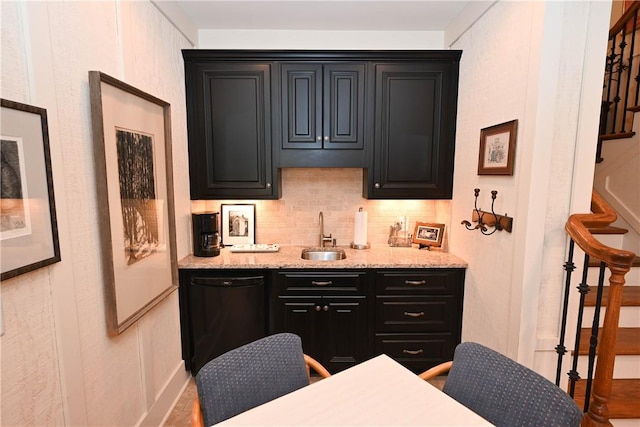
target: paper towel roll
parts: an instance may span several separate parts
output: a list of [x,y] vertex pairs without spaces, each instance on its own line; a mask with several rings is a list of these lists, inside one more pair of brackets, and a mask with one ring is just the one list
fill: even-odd
[[355,213],[355,218],[354,237],[353,241],[355,245],[367,245],[367,212],[362,210]]

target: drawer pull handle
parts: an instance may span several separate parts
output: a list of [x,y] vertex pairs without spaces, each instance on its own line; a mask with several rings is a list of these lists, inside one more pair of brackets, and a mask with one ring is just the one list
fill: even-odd
[[425,315],[425,313],[423,312],[406,312],[405,310],[404,314],[405,316],[412,317],[420,317]]
[[426,284],[426,280],[407,280],[406,279],[405,284],[410,285],[424,285]]
[[422,349],[416,350],[411,350],[403,349],[403,353],[411,355],[418,355],[423,353],[423,351]]
[[311,281],[312,285],[321,286],[325,286],[332,285],[332,281]]

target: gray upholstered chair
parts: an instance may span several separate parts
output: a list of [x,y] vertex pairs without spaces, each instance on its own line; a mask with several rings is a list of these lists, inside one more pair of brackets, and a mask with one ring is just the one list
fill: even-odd
[[497,426],[513,427],[524,426],[559,426],[564,427],[579,426],[583,415],[581,410],[569,395],[547,379],[522,365],[495,351],[476,343],[467,342],[456,346],[453,361],[435,367],[419,375],[426,380],[450,370],[442,391]]
[[304,354],[300,337],[289,333],[282,333],[263,338],[225,353],[210,361],[199,370],[195,378],[198,395],[193,404],[191,421],[193,426],[212,425],[234,416],[240,413],[308,385],[309,381],[310,367],[322,377],[330,376],[329,372],[312,358]]

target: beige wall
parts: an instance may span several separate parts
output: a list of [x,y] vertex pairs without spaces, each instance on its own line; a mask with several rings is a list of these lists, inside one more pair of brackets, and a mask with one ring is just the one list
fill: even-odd
[[[463,49],[453,202],[364,201],[361,197],[361,170],[283,170],[283,199],[258,202],[258,242],[309,244],[315,241],[318,210],[326,211],[326,225],[342,245],[351,241],[353,214],[360,205],[370,213],[369,234],[372,243],[384,242],[391,220],[399,214],[447,223],[451,251],[469,262],[465,291],[464,338],[488,344],[531,365],[536,351],[548,352],[555,332],[558,306],[557,272],[563,261],[562,225],[568,212],[586,212],[590,192],[600,87],[593,75],[602,71],[599,43],[606,41],[608,2],[552,2],[549,10],[540,2],[499,2],[455,38],[452,48]],[[97,223],[87,75],[88,70],[101,70],[171,103],[179,259],[190,252],[190,210],[219,207],[219,201],[189,203],[189,194],[182,61],[179,50],[191,46],[149,2],[0,2],[2,25],[2,97],[47,108],[63,262],[1,283],[5,335],[0,338],[2,425],[157,425],[185,380],[180,359],[177,297],[175,293],[118,338],[106,336]],[[479,129],[514,118],[521,120],[514,177],[480,177],[476,176]],[[470,217],[473,187],[480,187],[484,198],[492,188],[500,191],[496,209],[515,217],[515,233],[486,237],[464,230],[459,222]],[[421,49],[442,48],[441,38],[417,34],[409,40],[381,32],[364,38],[356,32],[350,36],[349,46],[356,48],[380,41],[380,45]],[[288,39],[306,47],[344,48],[344,39],[330,37],[318,43],[318,34],[277,33],[264,48],[287,48]],[[558,49],[572,41],[581,47],[561,61]],[[293,234],[287,222],[295,212],[303,217]],[[256,48],[254,39],[234,40],[234,47]],[[218,48],[232,42],[222,34],[213,35]]]
[[1,289],[5,335],[0,338],[1,376],[1,426],[118,425],[159,425],[187,379],[181,359],[177,292],[173,293],[119,337],[108,337],[105,321],[97,212],[93,151],[89,102],[88,70],[100,70],[172,104],[173,155],[178,229],[178,257],[188,254],[189,237],[186,233],[189,215],[184,79],[180,49],[192,47],[150,2],[114,2],[2,2],[2,70],[1,97],[47,109],[62,262],[3,282]]
[[[450,236],[450,250],[469,262],[465,286],[465,310],[463,320],[463,339],[480,341],[548,375],[553,376],[554,348],[558,341],[566,235],[564,225],[570,212],[588,212],[593,179],[594,160],[610,4],[606,2],[509,2],[499,1],[450,47],[463,49],[456,147],[456,170],[451,219],[452,223],[469,216],[474,188],[481,188],[481,206],[490,206],[489,191],[498,190],[496,211],[514,217],[514,233],[500,232],[488,237],[452,226]],[[515,160],[514,176],[480,176],[476,174],[480,129],[514,119],[519,121]]]

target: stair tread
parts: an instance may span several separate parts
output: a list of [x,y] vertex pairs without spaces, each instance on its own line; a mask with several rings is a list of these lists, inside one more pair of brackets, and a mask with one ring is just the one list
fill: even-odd
[[[636,328],[618,328],[615,352],[616,355],[640,355],[640,327]],[[590,328],[581,328],[580,339],[579,355],[588,355],[590,342],[591,330]],[[598,338],[599,342],[602,330],[602,329],[599,329]]]
[[625,133],[605,134],[601,134],[599,137],[600,140],[611,140],[629,138],[634,136],[636,132],[623,132]]
[[[613,379],[610,399],[608,403],[609,415],[609,419],[627,419],[640,418],[640,405],[637,403],[640,402],[640,379]],[[586,379],[580,379],[576,383],[574,399],[582,409],[584,406],[584,395],[586,388]]]
[[[622,293],[621,306],[640,306],[640,286],[623,286]],[[597,286],[589,286],[589,292],[585,296],[585,306],[591,307],[595,306],[597,294]],[[608,302],[609,290],[608,286],[603,286],[602,305],[606,306]]]
[[588,228],[592,235],[593,234],[597,234],[601,235],[612,234],[616,235],[619,234],[626,234],[630,231],[629,230],[624,228],[612,226],[609,226],[605,227],[598,227]]

